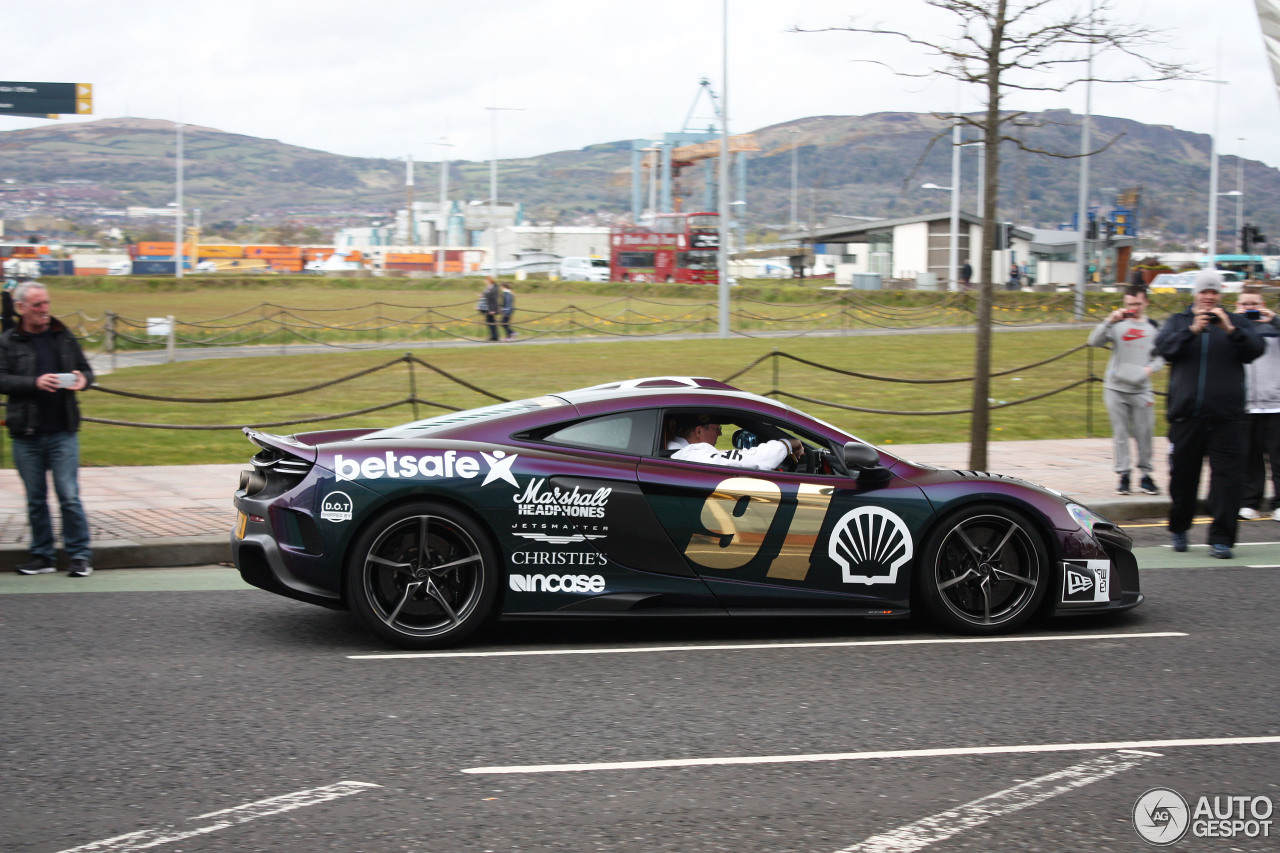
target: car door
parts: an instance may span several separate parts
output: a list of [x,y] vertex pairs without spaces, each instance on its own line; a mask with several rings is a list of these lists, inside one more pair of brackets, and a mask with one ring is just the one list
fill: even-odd
[[656,518],[690,569],[699,575],[727,609],[737,612],[766,608],[825,608],[860,611],[894,611],[907,606],[912,562],[922,544],[919,537],[933,515],[921,489],[900,478],[751,470],[653,457],[641,461],[638,479]]

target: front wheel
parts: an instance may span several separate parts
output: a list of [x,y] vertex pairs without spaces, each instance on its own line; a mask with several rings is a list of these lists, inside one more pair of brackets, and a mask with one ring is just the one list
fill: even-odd
[[976,506],[961,511],[947,518],[928,540],[916,582],[916,590],[931,617],[953,630],[976,634],[994,634],[1014,630],[1033,615],[1046,594],[1051,578],[1050,555],[1037,528],[1021,513],[999,506]]
[[433,502],[419,502],[392,509],[375,518],[355,539],[348,558],[346,588],[349,604],[359,620],[382,639],[404,649],[425,649],[454,644],[473,632],[486,619],[495,599],[500,572],[498,554],[485,531],[470,517],[449,506]]

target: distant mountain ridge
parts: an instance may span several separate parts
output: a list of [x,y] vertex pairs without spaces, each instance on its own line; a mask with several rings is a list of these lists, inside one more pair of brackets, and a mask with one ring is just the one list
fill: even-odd
[[[875,113],[867,116],[811,116],[753,131],[762,149],[748,159],[744,211],[749,231],[782,230],[790,218],[792,145],[798,145],[800,220],[818,224],[833,214],[871,217],[908,215],[945,209],[949,201],[942,193],[918,189],[923,182],[950,184],[950,155],[945,122],[930,113]],[[404,166],[401,160],[349,157],[189,124],[183,128],[185,205],[202,208],[205,222],[247,219],[283,220],[298,212],[324,210],[389,211],[405,205]],[[174,199],[175,135],[172,121],[118,117],[77,124],[55,124],[0,133],[0,177],[11,186],[89,180],[105,192],[104,206],[163,206]],[[1090,160],[1092,197],[1102,201],[1105,189],[1142,185],[1141,227],[1203,234],[1208,207],[1209,136],[1117,118],[1095,116],[1093,138],[1111,146]],[[630,140],[500,162],[502,198],[523,203],[531,220],[570,224],[601,215],[605,221],[630,212]],[[1002,150],[1001,216],[1027,226],[1052,227],[1071,220],[1076,208],[1078,161],[1023,153],[1007,142]],[[1257,161],[1244,162],[1245,218],[1267,233],[1280,228],[1280,171]],[[1063,110],[1028,115],[1034,125],[1020,129],[1028,146],[1070,154],[1078,150],[1080,116]],[[451,198],[476,199],[488,196],[488,162],[456,161],[450,165]],[[701,169],[689,169],[678,187],[688,209],[702,206]],[[965,210],[975,209],[976,149],[966,150],[962,183]],[[1233,156],[1220,158],[1220,192],[1235,189],[1237,161]],[[418,184],[435,187],[437,163],[418,163]],[[1219,223],[1235,228],[1235,199],[1227,198],[1219,209]],[[435,199],[431,190],[418,197]]]

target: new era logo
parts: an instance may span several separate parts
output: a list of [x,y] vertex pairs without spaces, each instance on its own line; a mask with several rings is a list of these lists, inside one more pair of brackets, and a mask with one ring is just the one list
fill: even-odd
[[1092,577],[1068,569],[1066,578],[1067,582],[1067,591],[1068,595],[1075,595],[1092,589],[1094,582]]

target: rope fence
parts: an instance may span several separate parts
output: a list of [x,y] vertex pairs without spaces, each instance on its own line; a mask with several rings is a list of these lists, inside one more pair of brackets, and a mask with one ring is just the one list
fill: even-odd
[[[85,345],[105,354],[166,349],[172,358],[178,349],[305,344],[348,349],[392,348],[409,344],[488,340],[490,330],[471,300],[433,305],[377,301],[349,308],[301,308],[267,302],[217,317],[198,320],[130,317],[110,311],[96,318],[79,311],[63,318]],[[730,328],[736,336],[787,333],[797,336],[864,330],[910,331],[915,329],[966,328],[975,325],[976,299],[972,293],[911,293],[908,297],[895,291],[822,292],[809,301],[773,301],[734,294],[730,307]],[[590,307],[573,303],[549,310],[517,306],[512,327],[523,338],[598,336],[640,339],[665,334],[712,333],[718,330],[718,304],[712,300],[691,303],[624,295]],[[1009,299],[992,303],[993,325],[1017,329],[1075,320],[1072,294],[1039,294],[1031,301],[1022,294],[1008,294]]]
[[[116,426],[149,429],[189,430],[237,430],[247,426],[256,428],[279,427],[335,421],[409,405],[413,407],[413,418],[418,420],[420,407],[448,411],[460,411],[463,407],[419,396],[419,370],[426,370],[443,380],[449,386],[463,389],[491,401],[508,402],[509,398],[479,386],[407,352],[401,357],[326,381],[268,393],[227,397],[176,396],[141,393],[95,383],[92,389],[105,394],[142,401],[197,406],[213,404],[244,404],[292,398],[341,386],[402,365],[407,368],[408,395],[390,401],[359,408],[311,416],[249,423],[217,424],[181,424],[135,421],[85,416],[85,422]],[[890,409],[856,405],[781,387],[780,366],[783,361],[825,374],[877,383],[931,386],[972,382],[975,377],[912,378],[871,374],[814,361],[778,349],[757,358],[724,379],[730,383],[766,365],[771,366],[771,388],[755,392],[778,399],[787,399],[843,411],[880,415],[921,417],[971,415],[973,407],[942,409]],[[1086,350],[1083,376],[1055,387],[1012,400],[992,400],[988,407],[993,410],[1030,404],[1102,381],[1094,372],[1094,349],[1081,345],[1027,365],[991,372],[991,378],[1024,375]],[[1089,435],[1093,434],[1092,392],[1086,397],[1086,428]],[[791,389],[819,383],[820,376],[791,380]]]

